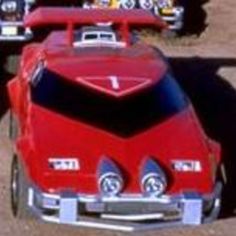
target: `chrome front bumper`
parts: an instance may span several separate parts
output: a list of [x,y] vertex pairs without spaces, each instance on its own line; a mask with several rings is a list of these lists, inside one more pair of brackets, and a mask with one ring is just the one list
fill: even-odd
[[45,221],[49,222],[67,224],[85,227],[104,229],[123,231],[130,231],[149,230],[172,226],[185,225],[197,225],[214,220],[218,215],[220,207],[220,198],[222,186],[219,182],[215,188],[214,192],[210,195],[202,196],[193,192],[185,193],[178,196],[146,197],[142,195],[123,195],[115,197],[105,197],[90,195],[79,195],[72,193],[63,193],[60,195],[46,194],[39,191],[34,188],[29,188],[28,201],[28,205],[33,212],[40,218]]
[[160,14],[159,9],[156,9],[155,12],[158,15],[168,24],[168,28],[171,30],[177,31],[182,29],[183,25],[184,15],[184,8],[182,7],[173,7],[168,13],[163,10],[162,10]]
[[0,21],[0,41],[26,41],[31,39],[33,35],[31,29],[29,28],[24,28],[24,25],[22,21],[13,21],[15,22],[7,21]]

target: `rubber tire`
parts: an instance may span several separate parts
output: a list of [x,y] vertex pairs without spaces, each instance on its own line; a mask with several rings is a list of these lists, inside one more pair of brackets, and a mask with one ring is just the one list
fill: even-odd
[[27,204],[28,200],[28,181],[25,172],[24,168],[20,160],[15,153],[13,156],[11,168],[11,180],[10,184],[11,202],[11,208],[13,216],[20,219],[26,219],[31,218],[31,215]]

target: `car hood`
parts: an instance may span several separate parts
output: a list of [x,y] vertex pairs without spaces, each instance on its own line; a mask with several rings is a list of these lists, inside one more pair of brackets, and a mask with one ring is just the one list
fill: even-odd
[[[33,180],[38,183],[40,187],[48,191],[48,189],[56,189],[66,186],[79,192],[88,193],[94,193],[98,191],[97,186],[97,173],[99,164],[104,157],[108,157],[112,160],[119,166],[126,181],[125,192],[136,192],[140,189],[139,185],[140,171],[144,162],[148,158],[152,158],[158,162],[164,169],[168,177],[169,186],[167,192],[178,193],[183,189],[197,189],[201,192],[211,192],[213,187],[212,174],[208,148],[205,141],[205,137],[193,116],[191,107],[170,118],[164,122],[145,131],[135,136],[127,138],[121,138],[105,131],[85,124],[78,121],[74,121],[35,105],[32,105],[28,140],[23,146],[23,142],[19,142],[19,150],[23,151],[23,155],[31,163],[29,173],[37,179]],[[63,172],[55,173],[50,170],[48,164],[48,159],[52,157],[73,157],[78,159],[80,168],[77,173]],[[173,160],[197,160],[201,162],[202,170],[196,173],[178,173],[173,170]],[[31,146],[31,150],[27,149]]]
[[[126,95],[128,93],[134,92],[157,82],[161,79],[166,72],[167,66],[165,62],[159,54],[152,48],[145,46],[133,46],[130,48],[101,48],[97,47],[93,48],[81,48],[71,51],[63,51],[63,53],[49,53],[47,64],[48,69],[71,81],[108,94],[118,96]],[[115,82],[119,87],[114,86]]]

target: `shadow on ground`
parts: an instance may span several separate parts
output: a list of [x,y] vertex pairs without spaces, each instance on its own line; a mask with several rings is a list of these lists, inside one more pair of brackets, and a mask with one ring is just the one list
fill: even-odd
[[14,43],[2,43],[1,41],[0,48],[0,53],[1,57],[0,58],[0,118],[4,115],[7,110],[9,106],[9,103],[7,94],[7,90],[6,86],[7,82],[8,81],[13,78],[16,71],[18,67],[18,60],[19,56],[21,53],[23,44],[19,43],[20,44]]
[[12,77],[12,74],[6,72],[5,67],[6,60],[5,54],[3,57],[3,53],[1,53],[0,64],[0,118],[4,115],[7,110],[9,105],[7,93],[6,84],[8,80]]
[[185,0],[180,0],[180,3],[184,5],[185,10],[184,21],[184,27],[182,33],[188,35],[192,35],[194,34],[199,36],[206,28],[207,26],[206,22],[207,14],[204,8],[204,5],[210,0],[197,0],[193,1]]
[[232,58],[225,59],[191,58],[172,58],[170,60],[176,75],[181,84],[185,89],[192,100],[196,110],[208,135],[221,143],[223,152],[223,159],[227,173],[228,181],[223,193],[223,204],[222,217],[228,217],[232,215],[236,208],[236,130],[236,90],[223,78],[217,73],[221,67],[234,67],[236,71],[236,59]]

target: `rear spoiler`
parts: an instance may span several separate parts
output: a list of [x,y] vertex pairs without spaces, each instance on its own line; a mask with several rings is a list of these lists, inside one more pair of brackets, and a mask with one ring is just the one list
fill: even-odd
[[25,26],[30,28],[48,25],[63,25],[67,26],[68,32],[68,36],[69,44],[72,44],[73,38],[73,30],[75,25],[90,25],[98,23],[110,23],[121,26],[123,39],[127,42],[127,38],[129,31],[129,27],[135,26],[139,26],[146,27],[146,26],[153,27],[160,29],[166,28],[167,26],[165,22],[161,20],[161,18],[156,16],[150,12],[145,10],[139,9],[130,10],[118,9],[87,9],[75,8],[53,7],[43,7],[37,9],[25,17],[24,22]]

